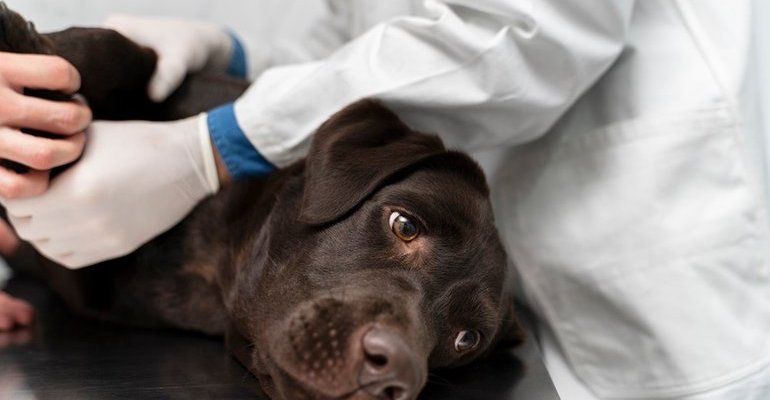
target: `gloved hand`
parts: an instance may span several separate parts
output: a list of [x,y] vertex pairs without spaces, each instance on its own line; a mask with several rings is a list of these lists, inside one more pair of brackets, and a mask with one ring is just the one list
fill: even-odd
[[54,179],[46,193],[36,198],[3,201],[12,223],[20,237],[29,241],[44,255],[68,268],[78,268],[129,253],[150,239],[175,225],[202,199],[218,190],[219,184],[213,151],[205,121],[205,113],[195,117],[173,122],[94,122],[87,131],[88,141],[83,157],[73,166]]
[[233,51],[233,40],[227,32],[216,25],[202,22],[170,18],[132,16],[128,15],[113,15],[105,21],[104,26],[115,30],[141,45],[152,48],[158,55],[158,63],[148,89],[149,97],[158,103],[167,97],[179,86],[187,73],[207,70],[224,72],[229,65]]

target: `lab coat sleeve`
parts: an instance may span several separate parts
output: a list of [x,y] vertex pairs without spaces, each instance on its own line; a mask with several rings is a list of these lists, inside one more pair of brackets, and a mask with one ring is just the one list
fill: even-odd
[[[305,155],[314,130],[333,113],[358,99],[372,97],[380,99],[416,129],[438,133],[449,147],[470,151],[525,142],[542,135],[579,96],[597,80],[621,52],[634,0],[577,0],[566,2],[561,0],[537,1],[469,0],[437,1],[427,0],[418,15],[400,17],[378,24],[322,60],[267,69],[236,102],[209,113],[209,127],[212,137],[231,173],[236,179],[257,174],[292,163]],[[243,167],[243,163],[256,158],[265,160],[261,168]]]

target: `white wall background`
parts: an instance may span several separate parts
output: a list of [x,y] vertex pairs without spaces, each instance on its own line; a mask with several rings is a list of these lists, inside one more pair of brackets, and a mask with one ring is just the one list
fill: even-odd
[[117,1],[97,0],[5,0],[8,7],[20,13],[29,20],[33,21],[40,32],[59,30],[73,25],[86,26],[97,25],[110,14],[115,12],[154,15],[174,16],[212,21],[230,27],[240,34],[250,38],[253,44],[263,40],[290,40],[298,37],[309,28],[316,19],[323,15],[326,10],[326,3],[321,0],[128,0]]

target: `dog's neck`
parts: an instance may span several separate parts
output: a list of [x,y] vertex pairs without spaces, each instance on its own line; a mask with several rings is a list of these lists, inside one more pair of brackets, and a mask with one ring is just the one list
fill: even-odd
[[[267,177],[235,182],[201,206],[213,209],[206,212],[195,213],[203,218],[212,218],[204,226],[212,227],[210,232],[194,232],[205,240],[217,243],[216,250],[212,252],[208,249],[206,268],[197,271],[197,275],[217,278],[211,283],[216,285],[222,296],[229,315],[237,319],[242,314],[238,309],[238,302],[246,295],[256,295],[255,287],[272,263],[276,262],[274,255],[268,256],[269,250],[275,240],[283,240],[274,236],[281,229],[274,229],[283,222],[273,220],[275,207],[292,207],[296,205],[286,203],[285,198],[296,198],[300,196],[287,196],[288,192],[301,190],[304,179],[304,159]],[[243,324],[248,321],[239,321]]]

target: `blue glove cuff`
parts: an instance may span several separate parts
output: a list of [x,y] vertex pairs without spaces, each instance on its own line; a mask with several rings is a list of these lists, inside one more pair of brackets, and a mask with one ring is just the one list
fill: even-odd
[[248,69],[245,51],[243,45],[234,32],[230,31],[229,34],[232,40],[232,54],[226,73],[231,76],[244,79],[248,78]]
[[275,166],[262,156],[248,139],[236,120],[233,103],[229,103],[207,112],[207,123],[210,135],[232,178],[238,180],[267,174],[275,170]]

